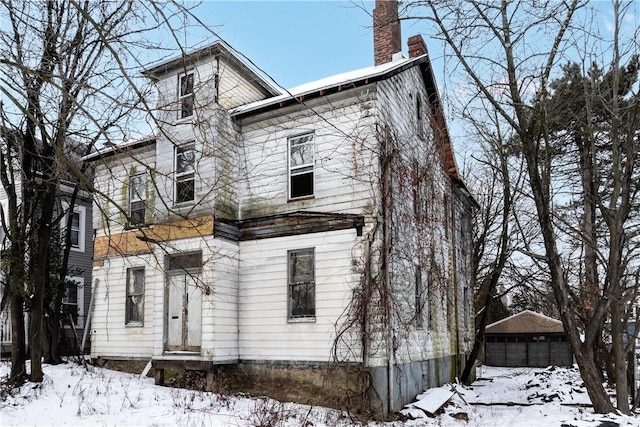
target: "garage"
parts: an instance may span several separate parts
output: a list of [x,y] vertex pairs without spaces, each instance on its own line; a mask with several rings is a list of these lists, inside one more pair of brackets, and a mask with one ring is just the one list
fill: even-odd
[[573,357],[570,345],[561,321],[527,310],[486,326],[485,337],[484,364],[490,366],[519,367],[528,367],[565,366],[573,364]]

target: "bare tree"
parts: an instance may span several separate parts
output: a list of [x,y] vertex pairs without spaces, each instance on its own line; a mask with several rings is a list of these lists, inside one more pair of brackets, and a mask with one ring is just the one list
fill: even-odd
[[[615,1],[612,8],[616,29],[611,37],[598,39],[599,43],[611,42],[605,48],[594,44],[593,22],[589,20],[585,3],[575,0],[561,3],[516,2],[471,2],[461,3],[429,1],[408,3],[405,16],[409,18],[427,18],[434,24],[439,37],[456,60],[460,71],[468,78],[466,87],[469,100],[481,99],[489,108],[488,115],[497,114],[513,129],[517,142],[514,146],[515,153],[523,157],[527,170],[529,191],[534,202],[540,236],[539,243],[541,251],[531,251],[531,255],[545,262],[557,306],[594,408],[598,412],[612,412],[614,408],[602,385],[602,380],[594,355],[594,348],[606,319],[610,314],[612,321],[612,339],[622,337],[618,320],[624,311],[625,285],[622,255],[629,247],[629,216],[635,193],[631,186],[637,154],[637,102],[623,114],[619,97],[615,96],[606,112],[611,116],[609,166],[613,172],[607,190],[609,197],[598,207],[606,224],[607,250],[602,259],[604,277],[598,284],[600,292],[586,322],[577,315],[579,303],[573,291],[574,286],[565,254],[566,247],[555,206],[563,194],[557,180],[554,148],[550,136],[550,127],[553,112],[549,110],[550,81],[560,73],[560,66],[570,54],[586,59],[597,50],[586,51],[596,45],[613,53],[609,62],[612,69],[619,69],[622,57],[637,49],[637,33],[623,39],[619,26],[628,7]],[[618,385],[618,407],[628,412],[628,398]],[[616,382],[625,383],[621,376],[624,364],[620,363],[616,368]],[[614,74],[611,92],[617,95],[620,84]],[[589,233],[581,234],[584,244],[589,244]]]
[[[147,112],[145,81],[136,75],[150,52],[156,55],[164,51],[159,42],[151,43],[167,33],[175,38],[173,25],[180,24],[189,13],[183,6],[172,3],[68,1],[17,2],[4,0],[0,3],[3,26],[0,30],[1,108],[2,143],[0,152],[2,188],[8,200],[8,210],[1,222],[8,238],[7,261],[4,266],[7,293],[10,301],[13,327],[12,347],[12,378],[25,374],[25,347],[23,306],[29,307],[30,321],[31,381],[42,381],[43,320],[45,309],[45,294],[52,285],[50,266],[50,241],[63,216],[56,209],[59,186],[70,175],[80,188],[92,190],[92,183],[86,178],[83,168],[72,158],[79,153],[87,154],[102,144],[128,137],[137,130],[129,124],[140,117],[137,112]],[[77,147],[71,156],[70,145]]]

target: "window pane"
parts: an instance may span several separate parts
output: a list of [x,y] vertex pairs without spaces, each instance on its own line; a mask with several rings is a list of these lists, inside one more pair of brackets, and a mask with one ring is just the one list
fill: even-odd
[[194,268],[200,268],[202,265],[202,254],[200,251],[195,253],[181,254],[169,256],[168,261],[168,270],[182,270]]
[[304,283],[302,284],[296,284],[291,286],[291,302],[290,300],[291,317],[315,317],[315,283]]
[[134,201],[137,200],[146,200],[146,188],[145,175],[143,174],[141,175],[135,175],[130,177],[130,200]]
[[294,198],[306,196],[310,196],[314,194],[314,184],[313,173],[307,173],[305,174],[293,175],[290,179],[291,194],[290,198]]
[[79,247],[79,230],[75,229],[77,230],[72,229],[70,238],[72,247]]
[[294,168],[302,165],[313,164],[313,143],[298,144],[294,144],[292,140],[291,144],[290,155],[290,167]]
[[72,221],[71,228],[77,230],[79,229],[80,223],[80,214],[77,212],[73,212],[72,217]]
[[176,173],[182,173],[189,172],[194,170],[195,156],[195,148],[193,144],[190,144],[185,146],[177,148],[176,153]]
[[191,177],[186,179],[176,182],[176,203],[186,202],[194,200],[194,181],[193,177]]
[[312,251],[307,251],[303,252],[290,252],[290,267],[291,283],[297,283],[312,282],[314,279],[314,259]]
[[193,89],[194,77],[193,73],[190,73],[185,75],[181,76],[180,81],[180,96],[184,96],[193,93]]
[[141,323],[143,320],[144,294],[144,268],[127,269],[126,309],[125,316],[125,323]]
[[190,95],[182,98],[181,107],[181,118],[184,118],[189,117],[193,115],[193,104],[194,104],[192,95]]

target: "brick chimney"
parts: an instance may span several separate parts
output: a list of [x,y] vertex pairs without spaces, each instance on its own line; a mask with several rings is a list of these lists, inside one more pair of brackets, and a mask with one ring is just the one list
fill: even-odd
[[395,53],[401,52],[401,26],[398,17],[398,0],[376,0],[373,15],[374,53],[374,65],[378,65],[391,62]]
[[422,36],[418,34],[418,35],[411,36],[408,40],[408,47],[409,57],[412,58],[416,57],[421,56],[427,53],[427,48]]

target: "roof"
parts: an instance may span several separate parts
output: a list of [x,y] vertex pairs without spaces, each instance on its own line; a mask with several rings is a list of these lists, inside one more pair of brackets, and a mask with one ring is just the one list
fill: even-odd
[[112,143],[82,158],[83,161],[93,161],[99,159],[103,159],[119,153],[128,152],[135,149],[154,144],[156,141],[155,135],[145,135],[140,137],[131,139],[120,144],[114,144]]
[[202,59],[212,56],[223,56],[225,60],[233,66],[249,81],[261,90],[265,96],[275,96],[281,94],[282,90],[273,85],[258,68],[253,65],[250,61],[246,60],[229,45],[221,40],[217,40],[212,43],[174,57],[153,63],[146,67],[142,74],[152,79],[158,79],[158,76],[192,64]]
[[230,111],[231,116],[240,116],[273,108],[277,108],[287,101],[293,101],[297,103],[307,98],[313,97],[318,95],[322,96],[333,89],[337,89],[341,90],[355,87],[385,78],[394,73],[405,69],[417,63],[428,61],[427,54],[419,57],[406,59],[405,58],[376,66],[368,67],[327,77],[319,80],[303,84],[288,90],[281,95],[243,105],[235,108]]
[[529,310],[524,311],[501,320],[486,326],[485,334],[507,334],[530,333],[563,333],[564,329],[561,321]]

